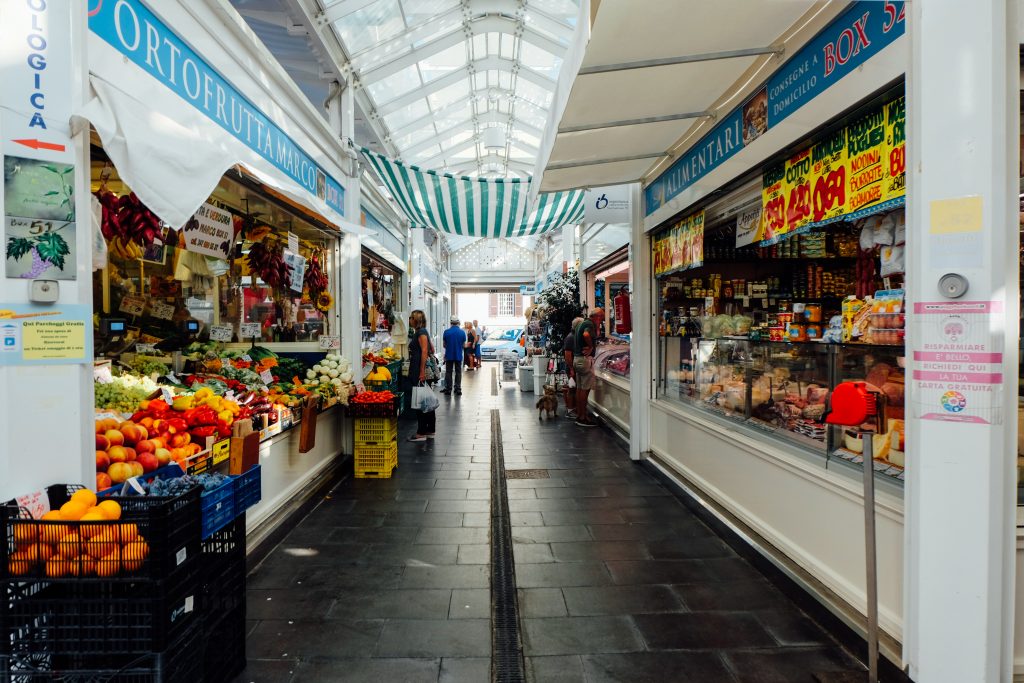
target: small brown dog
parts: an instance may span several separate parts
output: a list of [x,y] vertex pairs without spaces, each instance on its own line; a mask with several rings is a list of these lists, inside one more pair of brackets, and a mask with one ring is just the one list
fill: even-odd
[[544,386],[544,395],[537,402],[536,406],[539,412],[539,419],[543,420],[545,411],[549,417],[557,417],[557,411],[558,401],[554,386]]

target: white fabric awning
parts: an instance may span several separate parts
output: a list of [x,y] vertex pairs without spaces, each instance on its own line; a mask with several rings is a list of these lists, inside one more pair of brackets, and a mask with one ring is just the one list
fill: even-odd
[[639,11],[634,0],[600,0],[589,31],[580,30],[575,51],[570,49],[536,172],[540,192],[632,182],[653,177],[711,127],[716,117],[732,109],[754,90],[785,56],[846,7],[846,3],[797,0],[782,2],[751,2],[747,0],[651,0]]

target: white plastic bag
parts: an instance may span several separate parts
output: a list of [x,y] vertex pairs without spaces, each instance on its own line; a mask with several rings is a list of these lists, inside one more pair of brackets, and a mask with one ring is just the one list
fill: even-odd
[[412,391],[411,408],[425,412],[433,412],[438,406],[440,402],[430,387],[425,386],[415,386]]

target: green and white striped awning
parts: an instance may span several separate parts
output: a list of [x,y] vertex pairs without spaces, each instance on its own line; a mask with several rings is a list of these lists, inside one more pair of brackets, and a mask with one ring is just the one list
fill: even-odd
[[380,155],[362,147],[362,154],[376,171],[414,227],[429,227],[445,233],[473,237],[511,237],[535,235],[568,225],[581,223],[584,215],[584,190],[576,190],[539,194],[535,207],[528,206],[532,178],[478,178],[459,176],[421,169]]

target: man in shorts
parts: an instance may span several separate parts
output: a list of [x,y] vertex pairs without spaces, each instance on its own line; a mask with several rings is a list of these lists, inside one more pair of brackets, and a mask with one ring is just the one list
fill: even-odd
[[588,318],[577,326],[574,337],[575,343],[575,350],[573,362],[574,372],[577,386],[576,409],[578,417],[575,424],[579,426],[592,427],[598,424],[588,415],[588,399],[595,382],[594,365],[594,356],[599,329],[603,325],[604,315],[603,309],[599,307],[592,310]]

